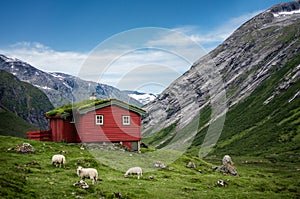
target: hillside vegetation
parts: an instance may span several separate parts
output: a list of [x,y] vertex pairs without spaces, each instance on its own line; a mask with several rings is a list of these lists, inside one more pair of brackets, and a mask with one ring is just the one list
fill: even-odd
[[25,138],[26,136],[26,132],[32,130],[37,130],[38,128],[27,122],[10,111],[0,106],[0,135],[12,136]]
[[[240,176],[227,176],[217,172],[212,171],[211,166],[221,164],[221,159],[209,159],[205,162],[195,157],[187,155],[182,156],[164,169],[157,169],[149,172],[145,172],[139,181],[136,176],[124,178],[124,171],[115,170],[99,161],[92,155],[91,151],[81,149],[82,144],[75,144],[44,142],[26,140],[19,138],[0,136],[0,162],[1,166],[0,177],[0,198],[118,198],[121,194],[121,198],[213,198],[295,198],[300,197],[299,186],[300,169],[298,165],[290,163],[283,166],[280,162],[274,163],[262,158],[258,158],[240,157],[232,156],[234,162]],[[85,180],[91,186],[87,189],[83,189],[72,185],[81,179],[76,175],[76,169],[79,165],[85,167],[92,167],[98,170],[100,180],[93,186],[90,179]],[[65,155],[67,160],[66,167],[61,168],[51,165],[51,158],[53,154],[56,154],[63,150],[67,152]],[[35,149],[35,154],[20,154],[11,149],[24,142],[29,142]],[[126,152],[119,152],[123,155],[129,158],[133,158],[142,154]],[[223,187],[216,185],[219,178],[228,183],[228,187]],[[193,169],[185,166],[188,161],[194,161],[197,167]],[[151,150],[147,150],[142,153],[151,153]],[[168,170],[171,166],[175,170]],[[148,179],[151,175],[155,179]],[[149,165],[154,164],[149,161]],[[119,163],[116,158],[116,163]]]
[[45,112],[50,111],[53,107],[48,98],[44,93],[34,86],[28,83],[20,81],[17,77],[3,70],[0,70],[0,105],[3,106],[20,117],[24,120],[33,125],[42,129],[48,129],[48,122],[45,116]]
[[[271,76],[258,86],[252,94],[227,110],[225,123],[218,141],[208,156],[217,156],[220,158],[226,154],[230,154],[236,156],[260,156],[274,161],[295,162],[300,163],[300,107],[299,109],[300,100],[299,95],[300,81],[292,81],[291,78],[285,78],[291,76],[295,76],[296,70],[300,62],[300,53],[279,69],[275,65]],[[194,129],[198,127],[198,132],[194,138],[187,152],[194,156],[198,156],[204,139],[208,131],[209,126],[207,125],[210,119],[211,110],[208,105],[200,111],[199,116],[194,119],[189,125],[194,125]],[[143,140],[152,147],[160,148],[176,141],[174,131],[173,133],[175,123],[155,134]],[[190,133],[188,128],[184,128],[176,133],[186,134]]]
[[[300,102],[300,97],[294,97],[300,87],[300,80],[289,85],[288,89],[283,88],[279,89],[280,85],[283,85],[284,77],[300,64],[300,53],[295,58],[291,60],[283,67],[279,70],[274,72],[272,76],[264,82],[247,98],[231,108],[229,110],[226,115],[226,119],[222,133],[214,151],[210,154],[219,155],[231,154],[234,155],[263,156],[274,160],[300,162],[300,119],[299,121],[300,110],[299,106]],[[196,136],[192,145],[191,150],[195,149],[200,146],[207,131],[207,128],[203,128]],[[268,101],[274,92],[276,94],[272,100]]]

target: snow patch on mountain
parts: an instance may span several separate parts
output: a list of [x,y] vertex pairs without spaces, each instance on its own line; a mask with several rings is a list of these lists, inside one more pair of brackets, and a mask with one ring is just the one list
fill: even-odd
[[122,92],[127,94],[130,97],[137,100],[138,101],[144,105],[154,100],[157,96],[157,95],[150,93],[144,93],[136,91],[131,91],[125,90],[127,91],[122,91]]
[[300,8],[299,10],[287,11],[280,12],[276,13],[273,13],[274,17],[278,17],[284,15],[282,16],[296,14],[300,14]]

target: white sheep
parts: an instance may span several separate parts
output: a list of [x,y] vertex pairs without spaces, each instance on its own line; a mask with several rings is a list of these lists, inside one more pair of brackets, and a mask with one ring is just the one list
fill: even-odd
[[80,165],[77,169],[77,175],[83,179],[84,181],[84,178],[88,177],[89,178],[92,180],[92,184],[96,183],[94,182],[97,181],[98,177],[98,173],[96,169],[92,168],[82,168]]
[[61,168],[62,165],[65,166],[66,160],[65,156],[64,155],[56,154],[58,155],[53,155],[52,158],[52,165],[54,165],[55,163],[56,167],[58,163]]
[[132,167],[134,168],[129,168],[124,175],[124,177],[128,177],[128,175],[133,174],[137,174],[138,176],[138,178],[139,180],[141,175],[142,177],[142,169],[139,167]]

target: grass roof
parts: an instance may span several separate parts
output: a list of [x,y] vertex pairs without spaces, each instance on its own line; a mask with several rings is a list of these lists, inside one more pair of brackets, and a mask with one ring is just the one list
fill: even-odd
[[[99,99],[95,100],[86,100],[79,102],[78,102],[71,104],[64,105],[60,107],[50,111],[46,112],[46,116],[51,117],[59,116],[62,117],[66,117],[70,115],[72,115],[73,111],[79,111],[85,109],[86,109],[97,106],[103,104],[111,102],[111,105],[114,101],[115,102],[118,104],[126,104],[126,103],[116,99]],[[140,112],[144,113],[146,112],[142,109],[133,105],[128,104],[128,108],[130,109],[137,110]]]

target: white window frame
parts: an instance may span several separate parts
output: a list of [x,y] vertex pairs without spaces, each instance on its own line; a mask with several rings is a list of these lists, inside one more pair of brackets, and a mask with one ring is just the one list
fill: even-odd
[[122,118],[122,124],[126,126],[129,126],[131,122],[130,120],[130,116],[128,115],[123,115]]
[[104,116],[102,115],[95,115],[95,125],[99,126],[100,125],[104,125]]

